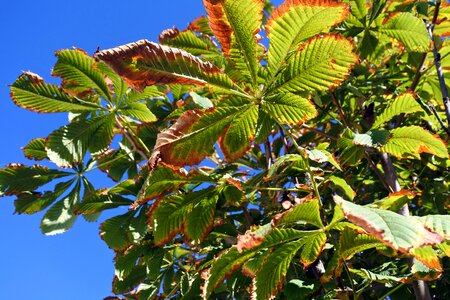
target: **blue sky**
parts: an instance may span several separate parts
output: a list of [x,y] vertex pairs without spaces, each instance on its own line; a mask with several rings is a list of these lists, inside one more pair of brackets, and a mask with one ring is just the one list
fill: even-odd
[[[93,0],[63,1],[48,0],[44,1],[17,0],[3,2],[0,12],[0,38],[1,42],[0,59],[0,127],[3,135],[1,143],[0,168],[11,162],[29,164],[34,164],[22,156],[20,148],[34,138],[47,136],[51,131],[67,123],[66,114],[38,114],[16,107],[10,99],[7,85],[11,83],[24,71],[30,70],[40,75],[50,82],[57,82],[50,76],[51,68],[55,62],[54,50],[75,47],[81,48],[92,54],[99,45],[102,50],[145,38],[155,41],[162,30],[175,26],[183,30],[193,18],[205,14],[200,0],[193,1],[185,0],[159,1],[146,0],[98,1]],[[80,218],[69,232],[62,235],[47,237],[41,234],[39,226],[42,213],[31,216],[19,215],[12,215],[14,208],[12,198],[0,198],[0,299],[60,300],[83,299],[83,300],[100,299],[111,294],[111,283],[113,275],[113,253],[99,237],[98,232],[99,223],[88,223]],[[101,176],[92,179],[98,188],[112,184]]]

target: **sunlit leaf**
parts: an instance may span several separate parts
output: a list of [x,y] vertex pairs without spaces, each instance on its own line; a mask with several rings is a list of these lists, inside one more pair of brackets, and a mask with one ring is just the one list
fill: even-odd
[[341,36],[328,34],[323,36],[317,36],[300,45],[295,53],[287,63],[286,69],[279,74],[274,84],[270,89],[280,91],[278,92],[306,93],[319,90],[326,90],[335,87],[343,81],[347,76],[352,66],[356,63],[357,57],[352,51],[353,47],[352,43]]
[[380,240],[375,237],[365,234],[358,233],[351,229],[344,229],[341,234],[339,244],[339,256],[345,260],[349,260],[356,254],[365,250],[378,247],[384,245]]
[[300,261],[306,269],[307,267],[317,260],[323,249],[327,240],[327,236],[325,232],[319,232],[311,234],[304,239],[304,245],[301,250],[300,255]]
[[209,62],[205,62],[183,50],[160,45],[146,40],[141,40],[137,42],[98,52],[95,56],[107,64],[123,78],[131,86],[139,90],[143,90],[147,85],[162,84],[187,84],[204,85],[208,83],[214,86],[226,89],[232,89],[234,86],[229,78],[225,75],[215,66]]
[[236,45],[243,58],[252,79],[253,84],[256,84],[257,71],[259,64],[257,55],[259,51],[256,34],[259,32],[262,21],[264,3],[259,0],[243,0],[239,1],[227,0],[221,1],[207,0],[203,0],[210,26],[213,33],[220,43],[223,51],[226,55],[230,55],[233,46]]
[[50,134],[47,140],[46,147],[48,156],[53,162],[62,167],[74,165],[81,162],[85,156],[87,149],[92,153],[106,150],[112,141],[114,134],[113,130],[115,122],[114,115],[109,114],[96,117],[83,121],[74,122],[62,127]]
[[396,213],[391,211],[364,207],[344,200],[338,196],[334,196],[334,201],[342,208],[347,219],[365,230],[371,235],[393,248],[402,252],[407,253],[412,249],[419,248],[423,246],[439,244],[444,238],[436,233],[430,231],[412,217],[405,217]]
[[282,93],[275,96],[271,97],[262,102],[261,108],[271,117],[276,120],[281,124],[296,125],[305,122],[310,119],[314,118],[318,114],[313,104],[308,100],[304,98],[294,94],[290,93]]
[[24,72],[11,86],[11,99],[19,106],[29,110],[44,113],[64,112],[75,111],[93,111],[102,108],[92,103],[86,102],[82,102],[78,99],[69,95],[55,85],[45,83],[43,79],[38,75],[30,72]]
[[38,138],[30,141],[27,145],[22,148],[22,150],[27,158],[32,159],[38,161],[48,158],[47,155],[45,148],[45,139],[43,138]]
[[418,154],[423,153],[427,153],[435,155],[439,157],[446,158],[449,156],[446,145],[444,143],[439,137],[434,136],[424,129],[418,126],[407,126],[394,129],[390,132],[391,136],[386,144],[382,148],[383,151],[395,156],[399,158],[414,157]]
[[73,211],[74,205],[79,201],[80,195],[80,182],[78,182],[73,189],[68,195],[48,209],[41,221],[40,227],[42,232],[47,235],[53,235],[63,233],[71,228],[76,220],[77,216]]
[[305,244],[305,240],[301,240],[284,244],[275,250],[266,260],[262,267],[259,269],[253,282],[253,287],[252,291],[254,299],[269,299],[275,295],[278,289],[282,284],[286,275],[289,266],[294,256],[301,247]]
[[276,222],[277,226],[288,223],[299,222],[304,222],[315,226],[319,228],[323,228],[323,224],[320,216],[319,205],[319,200],[315,199],[302,204],[297,205],[292,209],[284,213],[280,216],[276,218]]
[[347,4],[336,1],[328,0],[312,1],[314,0],[287,0],[271,13],[272,15],[266,27],[267,34],[270,40],[270,44],[268,54],[269,71],[273,76],[286,62],[291,52],[296,49],[301,42],[321,32],[326,32],[333,26],[344,20],[349,12],[349,8]]
[[393,15],[380,29],[380,32],[385,34],[398,40],[404,44],[408,51],[426,52],[430,45],[430,39],[424,22],[420,18],[416,17],[410,13],[401,13]]
[[78,214],[93,214],[104,211],[103,210],[115,208],[121,206],[128,206],[132,204],[132,200],[126,198],[117,194],[109,193],[106,189],[102,189],[89,194],[81,202],[74,207],[74,211]]
[[422,107],[416,100],[414,94],[409,93],[405,93],[396,98],[396,99],[387,106],[383,113],[378,116],[377,117],[372,127],[375,128],[380,126],[384,123],[392,119],[396,115],[412,113],[416,112],[423,111]]
[[251,104],[241,107],[239,112],[225,129],[219,140],[219,145],[227,161],[233,161],[245,154],[246,151],[249,150],[255,135],[255,128],[258,116],[258,106]]
[[111,95],[107,84],[102,73],[97,69],[95,60],[82,50],[78,49],[67,49],[55,52],[58,59],[53,69],[52,75],[61,77],[65,83],[68,83],[72,85],[76,85],[78,89],[81,88],[88,91],[93,89],[101,96],[105,99],[112,100]]
[[329,179],[337,188],[344,192],[345,195],[348,199],[353,200],[356,195],[356,193],[347,182],[343,178],[339,177],[332,175],[334,176],[330,176]]

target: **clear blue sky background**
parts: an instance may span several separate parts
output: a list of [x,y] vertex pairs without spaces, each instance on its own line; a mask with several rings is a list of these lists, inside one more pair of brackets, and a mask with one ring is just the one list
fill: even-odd
[[[81,48],[92,54],[98,46],[103,49],[113,47],[145,38],[155,41],[162,30],[175,26],[183,30],[194,17],[205,14],[200,0],[174,0],[168,1],[136,0],[121,0],[100,1],[90,0],[64,1],[48,0],[42,1],[20,0],[11,1],[5,0],[0,11],[0,125],[2,136],[0,143],[0,168],[11,162],[29,164],[34,164],[22,156],[20,148],[34,138],[45,137],[53,130],[67,123],[66,114],[38,114],[16,107],[10,99],[7,85],[11,83],[24,71],[30,70],[40,75],[50,82],[57,82],[50,76],[51,68],[55,64],[54,50],[75,47]],[[31,216],[21,215],[13,215],[14,208],[12,198],[0,198],[0,299],[55,300],[96,300],[111,295],[111,283],[113,276],[113,253],[100,238],[98,234],[99,223],[88,223],[80,218],[69,232],[62,235],[47,237],[40,233],[39,225],[42,213]],[[97,188],[112,184],[102,176],[96,176],[93,180]]]

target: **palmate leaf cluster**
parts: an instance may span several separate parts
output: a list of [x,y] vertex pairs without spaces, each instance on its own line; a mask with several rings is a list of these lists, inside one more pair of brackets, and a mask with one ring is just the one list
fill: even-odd
[[[11,84],[11,98],[18,106],[41,113],[68,113],[69,123],[43,137],[32,140],[23,148],[24,156],[52,167],[12,164],[0,170],[0,195],[14,196],[16,213],[32,214],[46,209],[41,225],[43,234],[59,234],[71,228],[79,214],[94,222],[105,209],[128,208],[100,224],[100,236],[116,254],[112,292],[126,299],[184,298],[279,299],[367,299],[410,294],[415,280],[427,280],[433,296],[446,298],[450,231],[449,202],[449,156],[445,130],[446,116],[438,74],[434,68],[433,45],[440,51],[444,79],[449,76],[448,41],[438,37],[448,35],[449,7],[419,1],[287,0],[277,8],[263,0],[203,0],[206,16],[194,20],[184,31],[174,27],[161,33],[158,43],[144,40],[101,51],[92,56],[79,49],[57,51],[53,75],[62,79],[59,86],[46,83],[40,76],[27,71]],[[89,171],[99,169],[117,183],[109,187],[94,187],[89,180]],[[392,158],[393,170],[387,169],[383,156]],[[388,179],[398,179],[399,188],[392,188]],[[396,213],[408,206],[411,214]],[[429,36],[434,24],[434,36]]]

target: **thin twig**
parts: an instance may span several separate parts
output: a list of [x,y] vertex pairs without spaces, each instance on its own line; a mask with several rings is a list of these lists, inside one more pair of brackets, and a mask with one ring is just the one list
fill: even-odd
[[272,166],[273,162],[272,155],[271,144],[269,140],[268,138],[264,144],[265,153],[267,166],[267,169],[270,169]]
[[334,94],[335,93],[330,93],[332,100],[334,104],[338,109],[338,114],[345,126],[346,127],[348,128],[349,126],[346,115],[342,107],[339,102],[336,98]]
[[312,131],[316,133],[334,141],[337,141],[338,139],[339,138],[330,135],[322,131],[310,126],[306,124],[302,124],[302,127]]
[[121,131],[122,134],[126,137],[133,147],[133,149],[137,152],[147,161],[149,161],[149,157],[147,155],[138,145],[138,144],[129,133],[125,127],[122,124],[118,116],[115,118],[116,124]]
[[437,48],[437,46],[434,40],[433,33],[434,27],[438,17],[441,1],[436,1],[434,14],[432,23],[428,24],[427,29],[428,33],[433,45],[433,50],[434,62],[436,69],[441,91],[448,125],[446,129],[450,128],[450,100],[447,87],[446,86],[445,80],[442,69],[441,58]]

